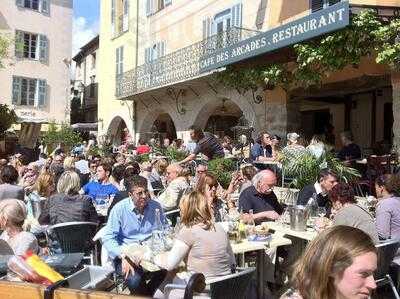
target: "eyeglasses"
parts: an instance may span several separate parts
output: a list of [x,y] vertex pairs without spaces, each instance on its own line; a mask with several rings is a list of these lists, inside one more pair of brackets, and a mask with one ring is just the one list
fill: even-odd
[[132,192],[133,195],[135,195],[135,197],[146,197],[148,194],[148,190],[142,190],[144,191],[136,192]]
[[205,170],[197,170],[197,173],[205,173],[207,171]]

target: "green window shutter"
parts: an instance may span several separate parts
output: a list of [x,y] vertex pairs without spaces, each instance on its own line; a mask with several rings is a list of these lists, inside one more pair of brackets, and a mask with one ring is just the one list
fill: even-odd
[[43,62],[49,61],[48,60],[48,49],[49,45],[47,37],[44,35],[40,34],[39,37],[39,60]]
[[21,91],[21,78],[13,76],[12,91],[12,104],[17,105],[20,103]]

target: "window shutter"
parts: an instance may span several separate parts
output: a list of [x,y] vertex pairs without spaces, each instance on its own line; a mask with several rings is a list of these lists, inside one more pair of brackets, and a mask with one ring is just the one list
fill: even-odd
[[152,4],[152,0],[146,0],[146,16],[150,16],[152,13],[152,7],[151,9]]
[[15,55],[16,57],[21,58],[23,57],[23,32],[19,31],[16,31],[15,40]]
[[120,74],[119,73],[119,56],[120,48],[116,48],[116,75]]
[[163,57],[165,54],[165,41],[161,41],[156,44],[156,52],[154,56],[152,56],[156,58],[154,59],[157,59]]
[[151,61],[151,56],[152,48],[146,48],[145,51],[145,63],[150,63]]
[[49,4],[50,0],[41,0],[40,3],[40,10],[43,14],[44,13],[48,14],[49,12]]
[[43,62],[46,62],[48,59],[48,40],[46,36],[41,34],[39,36],[39,60]]
[[23,0],[16,0],[16,5],[22,7],[23,7]]
[[329,4],[330,6],[338,3],[342,1],[340,0],[329,0]]
[[113,37],[115,34],[115,16],[116,18],[115,9],[115,0],[111,0],[111,33]]
[[123,74],[123,68],[124,52],[124,48],[122,45],[120,48],[120,59],[119,74]]
[[37,95],[38,93],[37,102],[37,106],[40,107],[44,107],[46,103],[47,91],[47,87],[46,80],[37,80]]
[[323,4],[324,0],[310,0],[310,2],[311,12],[315,12],[323,8]]
[[21,85],[21,78],[17,77],[13,77],[12,92],[12,104],[17,105],[20,103]]
[[206,39],[212,35],[212,21],[210,17],[206,17],[203,21],[203,39]]
[[164,6],[167,6],[172,4],[172,0],[164,0]]
[[235,27],[241,28],[242,26],[242,3],[238,3],[240,4],[235,5],[231,8],[231,12],[232,26]]
[[128,30],[129,26],[129,0],[125,0],[124,2],[123,13],[123,30],[124,32]]

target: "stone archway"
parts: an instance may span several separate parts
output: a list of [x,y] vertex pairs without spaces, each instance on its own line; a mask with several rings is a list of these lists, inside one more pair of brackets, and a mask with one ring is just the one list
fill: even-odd
[[128,127],[127,126],[124,120],[119,116],[117,116],[113,118],[108,127],[107,134],[107,135],[112,143],[113,144],[118,146],[122,143],[124,136],[124,129]]
[[176,125],[173,118],[170,113],[166,112],[161,109],[153,109],[142,118],[140,123],[138,123],[138,132],[142,138],[148,139],[154,137],[159,138],[163,138],[167,137],[171,139],[176,139],[177,136],[176,131]]

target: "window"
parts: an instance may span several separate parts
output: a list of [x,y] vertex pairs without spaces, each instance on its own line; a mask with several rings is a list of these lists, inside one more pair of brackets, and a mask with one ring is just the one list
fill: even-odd
[[47,90],[47,85],[46,80],[29,78],[22,77],[18,77],[14,76],[13,78],[12,91],[12,103],[15,105],[22,105],[29,106],[42,107],[46,104]]
[[123,11],[122,28],[122,32],[128,31],[129,27],[129,0],[124,0],[123,5]]
[[115,34],[115,25],[116,21],[115,23],[116,15],[116,8],[115,1],[117,0],[111,0],[111,33],[113,37]]
[[50,9],[49,6],[49,1],[51,0],[16,0],[16,4],[17,6],[25,8],[30,9],[44,13],[48,14]]
[[94,69],[96,68],[96,53],[94,53],[90,56],[92,57],[91,62],[91,68]]
[[150,16],[165,8],[165,7],[170,5],[172,4],[172,0],[146,0],[146,15],[149,16]]
[[29,33],[20,31],[16,31],[15,53],[16,57],[25,58],[43,61],[47,61],[48,57],[48,41],[45,35]]
[[242,27],[242,3],[239,3],[228,9],[226,9],[216,14],[214,18],[206,17],[203,21],[203,40],[213,35],[222,33],[229,30],[232,27],[238,27],[238,28]]
[[124,47],[122,46],[116,49],[116,75],[118,76],[123,74],[123,65]]
[[166,45],[165,41],[161,41],[145,49],[145,63],[149,63],[155,60],[164,56],[165,56],[166,49]]
[[91,76],[90,79],[91,80],[89,93],[89,97],[93,98],[95,95],[95,76]]
[[341,2],[341,0],[310,0],[310,7],[312,12],[315,12],[322,9],[335,4]]

